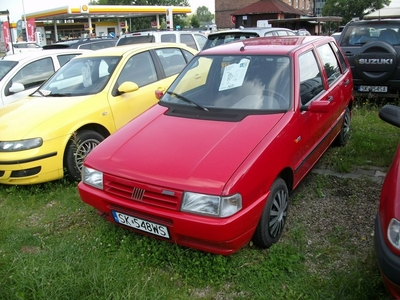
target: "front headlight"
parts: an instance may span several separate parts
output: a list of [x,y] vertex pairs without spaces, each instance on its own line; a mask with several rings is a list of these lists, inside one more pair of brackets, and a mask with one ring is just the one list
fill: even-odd
[[229,196],[224,196],[224,197],[209,195],[186,192],[184,194],[181,207],[181,211],[218,217],[227,217],[232,215],[239,211],[242,207],[242,199],[240,194],[236,194]]
[[82,181],[86,184],[90,185],[94,187],[102,190],[103,188],[103,173],[94,169],[93,169],[83,166],[82,171]]
[[387,234],[388,234],[388,238],[392,245],[396,248],[400,250],[400,223],[398,220],[394,219],[392,219],[389,224]]
[[0,152],[11,152],[27,150],[35,148],[42,146],[43,142],[42,138],[34,138],[30,139],[15,141],[4,141],[0,142]]

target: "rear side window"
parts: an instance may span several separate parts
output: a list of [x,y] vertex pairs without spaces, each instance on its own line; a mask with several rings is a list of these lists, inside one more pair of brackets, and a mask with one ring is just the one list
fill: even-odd
[[335,43],[333,43],[331,44],[334,51],[339,59],[340,64],[342,69],[342,73],[343,73],[348,70],[346,69],[348,68],[344,57],[343,57],[342,53],[338,48]]
[[328,43],[323,45],[318,47],[317,49],[320,56],[322,60],[324,68],[326,72],[328,80],[329,85],[334,82],[337,78],[339,78],[341,74],[339,64],[334,53]]
[[174,75],[178,73],[185,67],[186,63],[185,57],[184,56],[180,50],[181,49],[175,48],[165,48],[163,49],[158,49],[157,48],[156,53],[160,59],[161,62],[165,73],[165,76],[168,77]]
[[172,33],[173,34],[162,34],[161,37],[161,42],[170,42],[174,43],[177,42],[176,37],[176,35]]
[[315,56],[313,51],[309,51],[309,52],[302,54],[299,58],[300,82],[300,92],[301,102],[303,105],[306,104],[313,99],[324,90],[323,83],[320,70]]
[[80,55],[78,54],[66,54],[64,55],[58,55],[57,58],[60,64],[60,66],[62,66],[68,62],[70,60],[77,55]]
[[181,34],[180,37],[180,42],[186,44],[187,46],[197,50],[201,50],[199,49],[198,49],[195,41],[193,36],[190,34]]

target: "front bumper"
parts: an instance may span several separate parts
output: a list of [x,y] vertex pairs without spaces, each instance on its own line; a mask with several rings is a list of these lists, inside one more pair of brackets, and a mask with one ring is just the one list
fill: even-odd
[[382,231],[379,215],[378,213],[375,220],[375,225],[374,242],[377,255],[378,259],[378,263],[383,280],[386,287],[389,293],[396,299],[400,299],[400,257],[391,251],[386,244],[382,233],[387,231],[386,230]]
[[40,153],[43,149],[37,148],[39,149],[10,153],[0,152],[0,184],[17,185],[36,184],[59,179],[63,177],[63,159],[62,155],[56,151],[52,151],[45,153]]
[[[179,211],[159,208],[141,204],[140,202],[132,202],[118,199],[118,198],[80,182],[78,186],[79,193],[82,201],[90,205],[98,210],[99,214],[107,220],[130,230],[184,246],[216,254],[225,255],[230,255],[242,248],[250,241],[253,235],[265,204],[265,198],[254,201],[250,207],[243,209],[233,216],[226,218],[217,218],[207,217],[186,213]],[[112,210],[117,211],[167,227],[170,235],[169,239],[162,238],[116,223],[111,212]]]

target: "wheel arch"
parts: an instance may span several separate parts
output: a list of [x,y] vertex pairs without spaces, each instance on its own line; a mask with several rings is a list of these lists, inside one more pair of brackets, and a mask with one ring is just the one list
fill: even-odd
[[282,178],[285,182],[289,191],[290,194],[293,190],[294,177],[294,173],[292,169],[289,167],[287,167],[281,171],[277,177]]
[[65,143],[64,143],[63,162],[63,166],[65,163],[65,150],[69,143],[71,138],[74,134],[75,133],[85,130],[90,130],[95,131],[101,134],[104,138],[108,137],[111,133],[109,132],[107,128],[102,125],[95,123],[88,123],[90,124],[86,124],[78,128],[68,136]]

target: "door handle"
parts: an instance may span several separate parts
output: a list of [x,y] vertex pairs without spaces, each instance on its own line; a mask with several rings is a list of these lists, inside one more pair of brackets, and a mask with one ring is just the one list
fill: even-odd
[[327,100],[329,102],[333,101],[334,97],[333,96],[329,96]]
[[343,84],[344,84],[345,88],[350,82],[350,80],[348,79],[346,79]]

